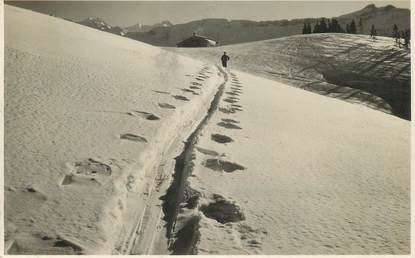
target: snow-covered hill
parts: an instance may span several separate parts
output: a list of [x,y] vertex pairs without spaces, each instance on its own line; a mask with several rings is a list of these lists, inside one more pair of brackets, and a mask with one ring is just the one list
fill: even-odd
[[410,98],[411,94],[410,79],[410,51],[396,46],[392,38],[382,37],[372,40],[368,36],[345,34],[312,34],[287,37],[271,40],[226,46],[215,48],[191,49],[167,48],[170,50],[215,63],[220,63],[220,57],[225,50],[231,58],[229,66],[233,69],[238,69],[320,94],[344,100],[349,102],[362,104],[378,110],[396,115],[405,119],[410,119]]
[[[313,26],[321,19],[308,18],[302,19],[267,21],[258,22],[246,20],[206,19],[165,27],[158,27],[146,32],[131,32],[126,34],[126,36],[135,39],[155,45],[160,46],[176,46],[177,43],[195,33],[211,38],[217,41],[222,45],[234,44],[283,37],[292,35],[301,34],[304,22],[309,23]],[[357,24],[362,18],[362,31],[359,26],[357,32],[363,34],[369,34],[372,23],[376,27],[378,35],[385,36],[391,36],[392,32],[393,24],[397,24],[398,28],[402,30],[406,29],[410,27],[410,11],[407,9],[396,8],[392,6],[380,7],[369,5],[362,10],[338,17],[336,17],[343,29],[354,19]]]
[[[217,76],[216,68],[188,58],[179,56],[146,44],[93,29],[71,22],[11,6],[5,5],[5,175],[5,229],[6,251],[10,254],[62,254],[91,253],[98,254],[125,253],[128,248],[136,226],[149,204],[149,194],[156,186],[159,192],[168,183],[175,151],[182,148],[182,142],[205,113],[221,78]],[[203,67],[210,70],[211,75],[201,83],[197,90],[184,90]],[[156,208],[162,202],[156,198],[151,206]],[[161,163],[166,170],[158,168]]]
[[[176,228],[184,224],[188,234],[189,226],[197,217],[197,209],[201,215],[195,235],[198,236],[197,255],[244,255],[249,254],[264,255],[339,255],[410,254],[410,122],[391,115],[287,86],[281,83],[237,71],[232,69],[219,108],[201,132],[195,148],[192,175],[189,179],[187,202],[183,203]],[[198,198],[198,208],[192,209],[194,198]]]
[[[197,254],[406,254],[410,252],[409,228],[410,122],[400,118],[410,119],[410,51],[394,46],[392,38],[379,37],[375,40],[369,40],[368,36],[340,34],[315,34],[288,37],[272,40],[212,48],[170,48],[166,49],[218,64],[224,50],[231,57],[229,68],[231,72],[219,110],[202,132],[197,144],[192,177],[188,179],[191,196],[186,204],[198,196],[202,214],[199,222]],[[186,229],[196,217],[191,209],[183,208],[180,221]],[[296,89],[287,85],[307,90]]]
[[[156,47],[49,16],[5,5],[5,115],[4,119],[5,251],[9,254],[333,254],[410,254],[410,122],[398,117],[298,89],[276,81],[282,79],[311,87],[315,84],[329,93],[344,89],[344,98],[351,98],[362,92],[349,89],[361,85],[372,88],[368,78],[346,81],[359,70],[373,79],[407,81],[408,53],[402,50],[384,48],[391,42],[384,38],[371,42],[360,36],[310,35],[234,46],[228,48],[232,67],[227,71],[215,66],[223,48],[181,50],[186,54],[213,62],[198,61]],[[237,71],[236,66],[250,73]],[[274,80],[258,77],[267,75]]]

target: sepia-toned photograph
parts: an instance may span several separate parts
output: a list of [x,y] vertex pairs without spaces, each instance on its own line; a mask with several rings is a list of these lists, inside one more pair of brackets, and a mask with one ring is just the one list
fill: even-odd
[[4,210],[4,255],[409,255],[411,251],[411,209],[411,70],[410,1],[303,1],[7,1],[3,2],[4,26]]

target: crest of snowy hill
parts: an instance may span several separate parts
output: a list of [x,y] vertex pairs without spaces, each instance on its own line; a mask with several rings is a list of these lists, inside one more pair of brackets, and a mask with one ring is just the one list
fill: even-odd
[[277,81],[319,94],[343,100],[348,102],[361,104],[371,108],[395,115],[404,119],[411,120],[411,59],[410,50],[398,47],[392,38],[386,37],[377,37],[376,41],[364,35],[337,33],[323,33],[321,34],[297,35],[288,37],[213,48],[168,48],[169,50],[210,62],[218,62],[221,52],[226,51],[231,58],[230,63],[230,68],[246,72]]
[[174,25],[169,21],[167,20],[151,25],[144,25],[138,22],[137,24],[124,28],[126,32],[147,32],[159,27],[169,27]]
[[108,32],[119,35],[124,36],[125,34],[124,30],[120,27],[116,26],[114,27],[106,23],[103,19],[99,18],[87,18],[87,19],[77,22],[77,23],[94,28],[99,30]]
[[[168,26],[158,26],[148,31],[128,29],[126,36],[140,41],[159,46],[174,46],[179,42],[193,34],[194,32],[216,40],[221,45],[233,44],[263,40],[301,34],[304,23],[310,23],[313,27],[320,18],[307,18],[303,19],[284,20],[270,21],[260,21],[216,19],[206,19],[194,21],[187,23]],[[362,19],[362,25],[357,32],[359,34],[369,34],[372,23],[376,28],[377,34],[381,36],[391,36],[392,32],[393,24],[397,24],[398,28],[403,30],[410,27],[410,11],[407,9],[396,8],[390,5],[383,7],[377,7],[374,5],[369,5],[361,10],[351,13],[336,17],[340,25],[344,28],[354,19],[357,25]]]

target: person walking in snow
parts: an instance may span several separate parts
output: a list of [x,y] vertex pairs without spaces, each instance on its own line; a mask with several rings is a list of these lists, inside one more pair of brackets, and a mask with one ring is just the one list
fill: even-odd
[[403,38],[404,40],[404,31],[399,31],[398,34],[399,39],[398,40],[398,47],[401,48],[403,44],[402,41]]
[[373,24],[372,24],[370,33],[370,37],[373,39],[377,39],[375,37],[377,33],[376,34],[376,30]]
[[227,63],[230,59],[230,58],[226,53],[225,51],[221,58],[222,64],[222,66],[226,68],[227,67]]
[[406,49],[408,49],[410,44],[410,30],[408,29],[406,29],[403,35],[404,37],[404,45]]
[[399,40],[399,32],[398,28],[396,24],[394,24],[393,29],[393,33],[392,35],[395,40],[395,46],[398,42]]

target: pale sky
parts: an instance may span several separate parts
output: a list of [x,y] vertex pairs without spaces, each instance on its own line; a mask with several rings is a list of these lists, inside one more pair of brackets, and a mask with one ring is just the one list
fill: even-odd
[[154,1],[140,2],[114,1],[61,1],[13,2],[13,4],[25,8],[44,13],[53,14],[59,17],[69,18],[76,21],[82,20],[89,17],[99,17],[103,19],[111,25],[124,27],[136,24],[138,22],[149,25],[165,20],[168,20],[174,24],[181,23],[207,18],[241,19],[258,21],[303,18],[330,17],[334,17],[361,9],[367,5],[372,3],[379,7],[390,4],[400,8],[410,8],[410,1],[336,1],[331,1],[183,1],[177,2],[170,1],[158,2]]

